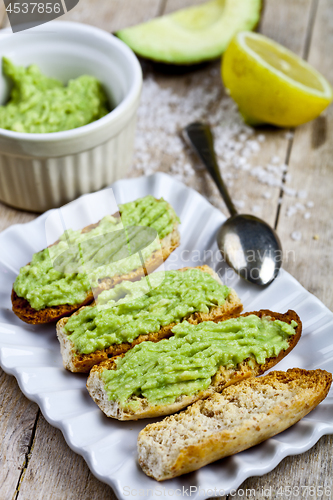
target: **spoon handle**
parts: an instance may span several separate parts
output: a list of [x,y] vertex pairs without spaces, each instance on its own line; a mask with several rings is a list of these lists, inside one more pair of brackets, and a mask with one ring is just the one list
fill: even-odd
[[220,171],[218,166],[214,149],[213,138],[210,127],[206,124],[199,122],[194,122],[185,127],[184,134],[185,139],[194,150],[202,161],[214,181],[222,196],[231,216],[237,215],[237,211],[232,201],[226,186],[221,176]]

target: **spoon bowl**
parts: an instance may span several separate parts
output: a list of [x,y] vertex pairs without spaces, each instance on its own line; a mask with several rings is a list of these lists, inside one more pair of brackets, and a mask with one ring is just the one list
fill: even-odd
[[213,142],[213,137],[209,126],[198,121],[187,126],[184,130],[184,138],[197,154],[210,174],[221,194],[231,215],[222,225],[217,236],[218,247],[225,261],[243,278],[258,285],[267,285],[275,279],[282,264],[282,247],[278,236],[274,229],[264,221],[254,216],[245,214],[238,214],[223,180],[217,162]]
[[282,249],[280,241],[274,229],[269,226],[266,222],[252,215],[240,214],[236,214],[228,219],[221,227],[217,236],[217,243],[222,255],[226,261],[240,276],[248,281],[261,285],[267,285],[277,276],[282,262]]

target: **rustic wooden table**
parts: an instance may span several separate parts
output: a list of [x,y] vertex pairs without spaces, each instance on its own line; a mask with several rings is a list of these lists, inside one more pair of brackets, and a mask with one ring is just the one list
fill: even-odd
[[[322,116],[297,129],[294,135],[287,131],[266,128],[256,132],[252,139],[261,146],[252,148],[254,152],[247,161],[250,166],[249,171],[242,169],[231,176],[229,182],[231,193],[245,212],[255,211],[277,228],[287,254],[283,265],[306,288],[333,309],[333,295],[330,279],[333,269],[333,198],[332,194],[333,176],[333,105]],[[0,370],[0,500],[74,499],[86,500],[115,498],[112,490],[93,476],[82,458],[74,453],[66,444],[60,431],[50,426],[43,417],[36,404],[25,398],[13,377]],[[333,47],[333,0],[266,0],[259,31],[288,47],[308,60],[333,83],[332,53]],[[255,489],[255,498],[286,498],[276,495],[280,486],[332,486],[331,472],[333,468],[332,448],[333,436],[325,436],[309,451],[301,455],[286,458],[271,472],[262,477],[247,479],[240,488],[249,492],[240,490],[233,498],[254,498],[250,489]],[[82,0],[64,19],[93,24],[110,32],[198,2],[191,0]],[[223,91],[221,86],[217,62],[177,75],[164,72],[150,63],[143,62],[145,81],[153,81],[162,89],[170,89],[177,96],[187,95],[204,81],[210,93],[222,98]],[[186,152],[164,153],[164,144],[155,147],[155,153],[143,149],[149,160],[154,153],[158,161],[153,170],[175,171],[174,164],[177,156],[177,175],[188,172],[193,159]],[[223,209],[214,186],[202,171],[195,175],[184,175],[185,182],[194,187]],[[0,203],[0,231],[13,224],[32,220],[38,215],[15,210]],[[288,175],[280,169],[280,182],[267,181],[267,172],[272,171],[277,176],[274,166],[280,158],[287,165]],[[130,177],[144,173],[142,155],[136,155]],[[265,176],[252,175],[256,166],[269,164]],[[141,120],[141,139],[145,132],[145,122]],[[0,15],[1,25],[6,26],[6,16]],[[315,498],[309,493],[304,490],[303,498]],[[150,112],[154,114],[154,101],[152,97]],[[272,495],[262,492],[272,487]],[[207,74],[214,75],[207,81]]]

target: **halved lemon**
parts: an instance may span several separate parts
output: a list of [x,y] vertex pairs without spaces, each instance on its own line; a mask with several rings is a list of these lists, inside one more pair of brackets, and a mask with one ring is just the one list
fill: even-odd
[[332,88],[326,79],[309,64],[292,52],[281,45],[260,34],[249,32],[240,32],[232,39],[224,55],[222,62],[222,78],[226,88],[238,105],[240,111],[246,122],[253,125],[267,123],[283,127],[294,127],[316,118],[330,103],[333,98]]

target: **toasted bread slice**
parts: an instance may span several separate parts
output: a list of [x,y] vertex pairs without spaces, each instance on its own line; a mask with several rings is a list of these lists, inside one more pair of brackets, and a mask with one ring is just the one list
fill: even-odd
[[[146,398],[140,397],[135,397],[135,401],[139,402],[140,406],[138,410],[123,409],[117,401],[109,401],[107,394],[104,388],[104,382],[99,375],[104,371],[116,369],[115,358],[102,363],[91,370],[87,383],[87,388],[91,396],[104,413],[108,416],[121,420],[135,420],[145,418],[149,418],[173,414],[191,404],[199,400],[207,398],[213,393],[220,392],[225,388],[242,380],[251,377],[255,377],[262,374],[274,366],[292,350],[299,340],[302,330],[302,324],[300,319],[294,311],[290,310],[286,314],[281,314],[266,310],[235,315],[232,317],[243,316],[254,314],[261,318],[267,316],[274,320],[280,320],[290,324],[292,320],[297,321],[297,326],[295,330],[295,334],[289,338],[289,345],[288,349],[281,351],[277,357],[267,358],[265,364],[258,364],[255,360],[251,360],[252,367],[250,367],[246,359],[235,367],[229,368],[221,366],[218,371],[212,379],[210,386],[205,390],[191,396],[180,396],[173,404],[155,405],[150,404]],[[219,319],[216,318],[213,320],[218,323]]]
[[[22,297],[18,297],[13,288],[11,296],[13,312],[22,320],[28,323],[35,324],[44,324],[58,321],[61,317],[69,316],[82,307],[93,302],[94,298],[103,290],[112,288],[117,284],[125,280],[136,281],[140,279],[146,274],[150,273],[162,264],[169,256],[180,244],[180,235],[178,229],[178,223],[176,220],[172,231],[160,241],[161,249],[155,250],[142,266],[126,274],[119,274],[111,277],[107,277],[100,281],[98,288],[88,291],[85,300],[78,304],[71,305],[65,304],[49,307],[39,310],[32,308],[28,301]],[[97,227],[99,223],[95,223],[88,226],[81,231],[86,233]]]
[[138,453],[139,463],[145,473],[159,481],[169,479],[198,469],[214,461],[252,447],[292,426],[311,411],[327,396],[332,380],[332,375],[324,370],[307,371],[302,369],[295,368],[284,372],[272,372],[265,376],[242,381],[205,400],[197,402],[181,413],[166,418],[160,422],[148,425],[138,435]]
[[[116,356],[123,354],[136,345],[146,340],[157,342],[162,339],[170,337],[172,333],[171,331],[176,322],[161,328],[158,332],[153,332],[146,335],[141,335],[135,339],[132,343],[115,344],[105,349],[96,351],[90,354],[83,354],[77,353],[73,344],[64,330],[64,328],[69,318],[63,318],[57,324],[57,334],[61,347],[61,352],[65,368],[73,372],[79,372],[88,373],[93,366]],[[211,308],[210,312],[206,314],[197,311],[184,319],[194,324],[209,320],[216,320],[228,317],[242,311],[243,307],[236,293],[232,290],[223,305]],[[197,266],[195,269],[199,269],[212,275],[217,281],[221,283],[217,274],[208,266]],[[191,268],[183,268],[178,271],[185,271]]]

